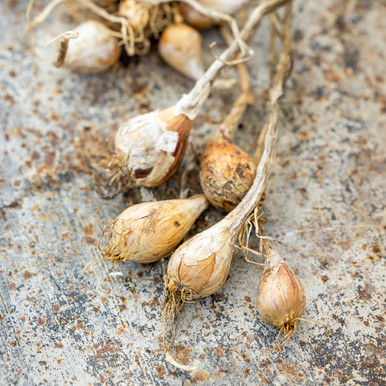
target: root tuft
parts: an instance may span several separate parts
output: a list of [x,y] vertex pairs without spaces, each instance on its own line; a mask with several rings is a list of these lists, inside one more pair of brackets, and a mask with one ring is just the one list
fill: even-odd
[[178,322],[178,317],[185,303],[193,302],[192,297],[192,291],[185,288],[179,283],[165,275],[164,280],[164,296],[162,308],[163,328],[161,335],[163,338],[164,346],[160,349],[165,351],[166,360],[174,366],[185,371],[193,371],[197,369],[195,367],[187,366],[181,364],[176,361],[171,354],[172,346]]
[[[285,323],[280,329],[277,335],[275,342],[275,346],[271,349],[263,353],[257,357],[257,359],[270,353],[275,350],[282,351],[283,346],[288,342],[297,329],[297,323],[299,320],[304,321],[309,323],[318,324],[322,325],[325,329],[324,337],[327,337],[328,329],[326,324],[322,322],[312,321],[298,317],[290,321]],[[283,339],[279,344],[279,339],[282,333],[283,335]]]

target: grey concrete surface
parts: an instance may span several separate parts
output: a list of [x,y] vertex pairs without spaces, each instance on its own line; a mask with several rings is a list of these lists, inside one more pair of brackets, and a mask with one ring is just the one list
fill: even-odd
[[[384,1],[295,1],[294,33],[296,44],[295,69],[282,102],[278,159],[268,187],[265,208],[266,233],[282,242],[279,248],[304,285],[307,296],[306,319],[327,323],[329,336],[324,337],[322,327],[301,321],[291,341],[280,351],[258,356],[273,347],[278,330],[262,322],[254,304],[262,267],[247,264],[236,252],[227,282],[218,294],[186,306],[181,316],[173,353],[180,362],[198,367],[192,374],[177,370],[165,361],[155,337],[162,331],[160,307],[166,261],[144,266],[129,262],[121,265],[116,276],[107,261],[91,267],[81,278],[77,277],[86,263],[99,257],[96,243],[103,227],[126,207],[141,200],[140,191],[133,189],[108,201],[96,194],[107,181],[100,163],[119,124],[137,113],[170,106],[193,84],[164,65],[156,52],[130,62],[128,67],[102,75],[80,76],[52,66],[49,51],[39,50],[44,59],[35,58],[27,48],[24,16],[27,0],[3,0],[0,5],[0,225],[0,259],[1,285],[0,322],[1,384],[125,384],[184,385],[206,382],[210,384],[318,384],[384,385],[385,311],[385,213],[386,11]],[[236,141],[250,154],[266,118],[268,24],[264,22],[252,45],[257,55],[249,63],[256,102],[247,112]],[[214,91],[194,126],[190,139],[197,155],[235,97],[236,91]],[[38,47],[70,26],[70,20],[59,8],[36,33]],[[152,191],[157,199],[178,197],[181,172],[166,185]],[[223,216],[212,208],[201,217],[190,233],[205,229]],[[210,63],[209,42],[220,39],[215,31],[205,33],[206,63]],[[189,176],[190,194],[200,192],[196,168]]]

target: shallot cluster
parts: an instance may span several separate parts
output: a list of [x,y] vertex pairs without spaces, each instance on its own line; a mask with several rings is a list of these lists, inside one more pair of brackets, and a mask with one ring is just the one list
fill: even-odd
[[[190,371],[193,367],[180,364],[172,356],[172,345],[178,318],[185,304],[212,295],[222,288],[227,279],[236,245],[246,256],[249,250],[248,240],[253,226],[260,241],[261,253],[265,258],[265,268],[259,283],[256,304],[260,315],[265,322],[278,329],[283,338],[277,347],[283,346],[295,332],[306,306],[306,295],[300,280],[263,234],[263,228],[260,223],[264,192],[274,164],[278,144],[279,101],[292,68],[292,40],[291,36],[292,0],[263,0],[251,9],[243,28],[239,30],[235,14],[249,6],[250,1],[188,0],[177,2],[158,0],[143,2],[132,0],[111,1],[107,0],[77,0],[75,9],[81,22],[69,32],[59,35],[62,39],[55,65],[80,73],[100,73],[116,68],[122,56],[144,55],[148,52],[153,41],[157,41],[159,54],[167,64],[196,82],[194,87],[170,107],[153,111],[131,118],[118,128],[115,136],[114,151],[108,166],[113,175],[110,183],[129,177],[134,186],[157,187],[168,182],[175,174],[183,159],[190,133],[216,79],[224,66],[237,64],[240,81],[240,94],[204,149],[200,162],[200,182],[203,193],[191,197],[141,203],[125,208],[102,232],[98,245],[101,257],[98,261],[110,260],[116,268],[124,262],[153,263],[170,256],[164,281],[164,301],[162,308],[164,327],[162,335],[166,359],[180,369]],[[253,94],[250,87],[246,61],[251,53],[248,43],[262,19],[267,14],[271,14],[271,72],[268,120],[258,139],[255,160],[235,144],[234,135],[248,106],[253,104]],[[205,71],[203,59],[203,44],[199,30],[219,24],[228,46]],[[188,239],[186,237],[196,221],[211,204],[227,214],[221,221]],[[29,21],[30,30],[41,24],[61,1],[52,1],[35,19]],[[281,41],[279,56],[275,52],[277,38]],[[277,9],[284,8],[282,18],[277,17]],[[31,14],[32,0],[26,16]],[[91,13],[96,19],[88,19]]]

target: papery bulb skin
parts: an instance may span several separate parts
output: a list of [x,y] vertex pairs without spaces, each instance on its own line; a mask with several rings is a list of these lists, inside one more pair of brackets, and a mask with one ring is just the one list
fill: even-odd
[[276,260],[274,259],[266,268],[260,281],[257,296],[257,308],[264,321],[273,326],[280,328],[285,327],[286,331],[293,331],[296,325],[297,318],[301,317],[305,309],[306,303],[306,296],[302,285],[297,277],[283,260]]
[[230,230],[218,224],[196,235],[181,245],[172,255],[168,265],[167,276],[168,288],[170,292],[177,290],[189,293],[189,299],[192,300],[206,297],[216,292],[221,289],[227,279],[232,258],[232,249]]
[[115,138],[115,151],[118,162],[123,171],[129,174],[132,179],[137,185],[148,186],[158,186],[169,180],[176,171],[182,160],[186,147],[188,138],[193,121],[183,114],[175,114],[174,106],[164,110],[147,113],[128,120],[118,131]]
[[74,29],[80,35],[75,39],[70,39],[64,62],[64,66],[75,72],[91,74],[104,72],[111,68],[119,59],[121,52],[117,38],[111,35],[110,31],[102,23],[95,21],[86,21]]
[[237,146],[233,144],[221,135],[217,135],[208,142],[202,157],[200,175],[201,186],[204,193],[212,205],[221,210],[228,212],[235,208],[240,202],[252,185],[256,172],[256,166],[253,160]]
[[180,23],[168,26],[161,36],[158,46],[158,50],[160,55],[164,60],[168,64],[184,75],[194,80],[198,80],[204,73],[202,46],[202,39],[200,34],[193,28],[185,24]]
[[152,263],[170,255],[170,254],[182,240],[201,213],[208,207],[208,203],[203,194],[186,199],[180,199],[141,203],[128,208],[121,213],[114,222],[111,231],[111,244],[108,239],[108,244],[102,251],[103,256],[119,262],[130,260],[141,263]]

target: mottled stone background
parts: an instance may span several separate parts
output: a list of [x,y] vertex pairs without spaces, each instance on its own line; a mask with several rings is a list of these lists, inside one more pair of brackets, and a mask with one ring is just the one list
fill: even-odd
[[[91,267],[80,279],[78,275],[88,261],[99,257],[96,244],[103,226],[129,205],[141,201],[140,191],[132,190],[111,200],[104,200],[97,194],[106,182],[100,163],[119,124],[138,113],[169,106],[194,84],[165,66],[154,50],[150,55],[131,61],[127,67],[104,75],[81,76],[53,67],[49,50],[39,49],[42,59],[35,58],[27,48],[24,16],[27,0],[2,0],[0,6],[0,150],[1,227],[0,240],[1,298],[0,313],[1,384],[190,384],[206,381],[210,384],[335,384],[382,385],[385,381],[383,364],[385,339],[384,320],[385,289],[384,242],[385,218],[386,2],[372,0],[342,1],[295,1],[294,33],[296,44],[296,63],[282,105],[278,158],[268,187],[265,207],[266,233],[281,241],[280,249],[303,283],[309,300],[303,317],[328,324],[328,336],[324,338],[321,326],[301,322],[294,338],[280,351],[257,357],[273,346],[278,330],[262,322],[256,309],[255,297],[262,268],[247,264],[237,252],[227,281],[221,292],[185,307],[177,333],[174,356],[181,362],[194,365],[200,370],[187,374],[166,363],[155,338],[161,331],[160,307],[166,261],[151,265],[123,264],[115,277],[106,262]],[[268,25],[265,21],[252,44],[256,54],[249,64],[256,101],[248,111],[236,139],[245,150],[253,154],[255,140],[266,119]],[[196,122],[191,137],[197,156],[236,96],[235,90],[213,93]],[[71,19],[59,8],[36,33],[38,47],[71,26]],[[156,198],[178,197],[180,173],[164,187],[152,190]],[[205,229],[222,215],[212,208],[201,217],[191,233]],[[207,65],[212,59],[207,46],[214,40],[221,40],[216,31],[204,33]],[[200,192],[196,168],[189,176],[190,194]],[[36,10],[42,9],[43,1],[38,1]]]

